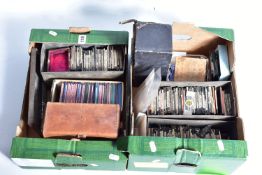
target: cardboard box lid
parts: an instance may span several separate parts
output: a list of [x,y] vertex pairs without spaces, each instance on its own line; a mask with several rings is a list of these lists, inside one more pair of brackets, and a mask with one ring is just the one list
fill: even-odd
[[173,42],[173,51],[180,51],[192,53],[192,52],[196,52],[201,49],[203,49],[206,47],[210,47],[210,45],[214,44],[216,45],[219,40],[225,40],[231,42],[235,41],[234,40],[234,33],[232,29],[222,28],[199,27],[194,26],[193,24],[185,23],[180,23],[174,22],[172,26]]
[[29,41],[31,42],[38,43],[62,43],[83,44],[120,44],[128,44],[128,39],[129,35],[127,31],[109,31],[97,30],[93,30],[88,33],[83,33],[79,34],[75,33],[70,33],[69,30],[63,29],[32,29],[31,32]]
[[12,159],[20,166],[33,167],[60,168],[68,167],[73,168],[98,169],[119,170],[123,170],[126,168],[127,158],[122,152],[118,151],[116,146],[112,141],[108,140],[101,140],[97,141],[93,140],[79,141],[74,141],[59,139],[28,138],[16,137],[12,140],[12,145],[10,153]]

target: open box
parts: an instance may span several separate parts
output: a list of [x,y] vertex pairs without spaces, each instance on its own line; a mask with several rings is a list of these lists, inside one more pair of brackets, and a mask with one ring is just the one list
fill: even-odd
[[[48,71],[48,51],[57,48],[69,48],[73,46],[77,46],[82,47],[82,48],[87,50],[91,48],[95,48],[94,49],[95,58],[98,53],[99,48],[105,48],[109,51],[109,47],[114,47],[118,48],[123,52],[122,63],[123,65],[125,64],[125,60],[127,60],[127,46],[123,44],[113,44],[109,45],[103,44],[80,44],[82,45],[76,44],[71,44],[51,43],[43,43],[41,50],[41,61],[40,68],[43,79],[46,81],[57,78],[64,78],[71,79],[75,78],[80,79],[116,79],[122,76],[123,78],[124,74],[124,68],[126,67],[123,66],[123,68],[118,70],[110,70],[102,71],[104,70],[96,71],[91,71],[93,70],[85,71],[72,71],[54,72]],[[109,52],[106,54],[109,55]]]
[[[172,30],[172,35],[170,35],[173,44],[172,48],[173,52],[185,52],[189,54],[203,55],[209,58],[210,51],[214,50],[219,45],[226,45],[228,52],[228,60],[230,75],[229,81],[182,82],[161,82],[161,86],[185,86],[189,85],[196,86],[218,86],[229,83],[232,85],[232,93],[236,106],[234,116],[208,115],[195,116],[193,115],[151,115],[139,114],[137,118],[133,114],[131,119],[132,127],[131,136],[118,139],[118,145],[119,149],[129,152],[128,170],[147,171],[169,171],[185,173],[220,174],[230,174],[247,159],[247,145],[244,138],[244,130],[242,121],[239,115],[234,67],[235,66],[234,45],[234,35],[232,29],[217,28],[197,27],[191,24],[179,23],[173,23]],[[201,125],[208,122],[215,123],[221,123],[227,124],[221,127],[230,127],[226,129],[231,132],[232,136],[229,140],[221,139],[185,138],[170,137],[148,136],[147,128],[152,121],[165,124],[173,122],[180,124]],[[134,37],[137,37],[136,32],[145,26],[153,24],[144,22],[140,27],[141,22],[134,21]],[[137,75],[133,75],[133,92],[136,92],[137,87],[142,82],[134,78]],[[136,62],[135,49],[135,42],[133,42],[133,64]],[[161,33],[155,31],[154,35],[157,36]],[[153,55],[154,50],[147,50]],[[132,38],[135,41],[140,39]],[[163,24],[154,24],[158,26]],[[147,59],[150,63],[150,58]],[[135,74],[135,69],[132,74]]]
[[[128,67],[127,54],[127,49],[124,58],[124,69],[111,77],[100,72],[70,72],[63,72],[60,74],[50,72],[46,72],[47,76],[42,70],[43,62],[41,55],[46,46],[64,47],[66,45],[113,45],[126,48],[128,47],[128,33],[123,31],[92,31],[88,33],[81,34],[75,33],[71,33],[67,30],[32,29],[30,39],[30,57],[29,66],[20,122],[17,128],[16,136],[13,140],[10,154],[13,161],[20,166],[24,168],[52,168],[56,169],[67,168],[95,169],[106,170],[126,170],[127,158],[126,154],[121,152],[117,148],[115,139],[107,139],[97,138],[80,140],[76,139],[71,140],[61,139],[42,138],[42,122],[45,110],[46,103],[51,100],[55,100],[56,86],[52,87],[52,80],[56,78],[71,78],[90,80],[99,79],[99,81],[105,80],[126,82],[130,74],[125,71]],[[128,111],[129,107],[129,84],[124,84],[123,91],[123,103],[121,117],[120,121],[121,123],[119,135],[125,135],[127,128],[126,122],[130,112]],[[80,40],[84,36],[85,39],[84,43]],[[59,80],[55,85],[59,84]]]
[[236,107],[235,101],[235,97],[232,93],[232,86],[230,81],[221,81],[201,82],[197,82],[185,81],[181,82],[177,81],[162,81],[160,85],[160,89],[163,88],[168,87],[172,88],[173,87],[185,88],[186,87],[209,87],[220,88],[220,87],[228,90],[231,92],[232,96],[232,113],[226,114],[217,113],[217,114],[171,114],[157,114],[147,113],[148,117],[157,118],[155,117],[164,118],[175,118],[180,119],[178,118],[185,119],[219,119],[217,120],[234,118],[236,114],[236,110],[235,105]]

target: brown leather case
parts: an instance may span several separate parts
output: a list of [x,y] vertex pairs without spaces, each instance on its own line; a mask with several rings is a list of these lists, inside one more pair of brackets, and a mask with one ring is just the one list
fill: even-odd
[[120,115],[120,106],[117,104],[92,104],[72,103],[68,103],[48,102],[47,104],[45,116],[43,126],[43,137],[68,138],[84,138],[89,137],[106,138],[110,138],[112,139],[117,138],[118,134]]
[[174,77],[175,81],[206,81],[207,75],[207,67],[208,61],[207,59],[191,57],[189,56],[178,56],[177,58],[176,56],[175,71],[175,75]]

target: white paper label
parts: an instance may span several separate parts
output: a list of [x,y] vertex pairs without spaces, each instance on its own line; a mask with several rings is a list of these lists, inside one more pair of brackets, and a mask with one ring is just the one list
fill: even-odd
[[183,41],[187,40],[191,40],[193,38],[191,36],[187,35],[173,35],[172,38],[173,36],[173,40]]
[[78,44],[85,44],[86,42],[86,35],[79,35],[78,38]]
[[156,163],[161,161],[158,159],[154,160],[151,162]]
[[92,166],[97,167],[99,165],[95,164],[89,164]]
[[18,166],[31,167],[55,167],[52,161],[53,160],[41,159],[35,159],[19,158],[12,158],[12,159]]
[[53,36],[57,36],[57,32],[53,31],[49,31],[49,34]]
[[113,154],[109,154],[109,159],[112,160],[117,161],[121,158],[117,155]]
[[224,145],[222,140],[218,140],[217,142],[219,150],[222,151],[224,151]]
[[164,162],[134,162],[134,166],[137,168],[168,168],[168,163]]
[[151,152],[156,152],[157,150],[156,145],[154,141],[150,141],[149,144]]
[[174,51],[176,52],[172,52],[172,57],[182,56],[186,56],[187,54],[187,52],[180,52]]

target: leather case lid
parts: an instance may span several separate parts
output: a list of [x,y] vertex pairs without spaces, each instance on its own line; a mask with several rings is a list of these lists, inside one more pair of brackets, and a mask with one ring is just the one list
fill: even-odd
[[120,106],[115,104],[92,104],[70,103],[60,103],[48,102],[47,104],[44,122],[43,127],[43,137],[70,138],[84,138],[88,137],[109,138],[117,138],[118,134],[119,123],[120,115]]

